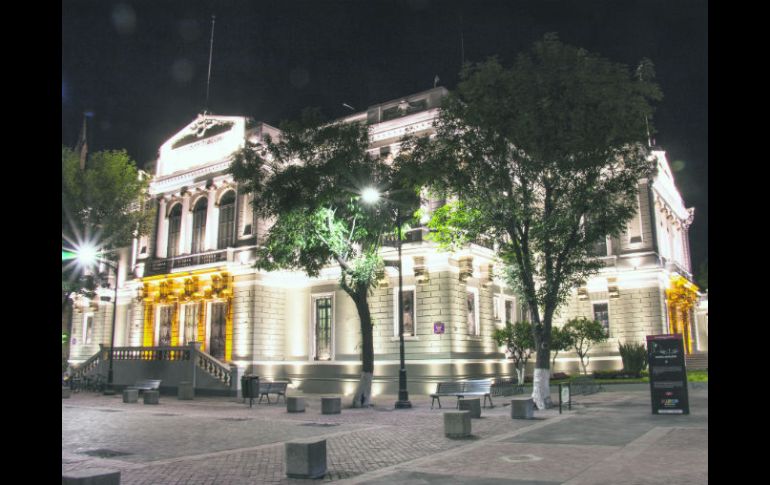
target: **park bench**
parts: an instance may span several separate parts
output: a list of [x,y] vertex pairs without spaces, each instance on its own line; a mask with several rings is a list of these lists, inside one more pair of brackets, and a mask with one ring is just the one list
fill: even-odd
[[263,396],[267,398],[268,404],[270,404],[270,399],[269,394],[276,394],[276,401],[277,403],[282,395],[286,401],[286,391],[288,382],[259,382],[259,399],[258,403],[261,403]]
[[133,386],[129,386],[132,388],[140,390],[138,391],[159,390],[161,380],[147,379],[143,379],[141,380],[137,380]]
[[592,394],[603,390],[603,387],[599,384],[597,384],[595,378],[588,376],[583,376],[579,377],[576,377],[570,380],[570,390],[572,394],[579,394],[583,395]]
[[456,396],[457,400],[456,408],[459,407],[459,400],[469,396],[479,396],[483,397],[484,408],[486,405],[486,401],[489,399],[490,407],[494,407],[491,398],[491,389],[492,383],[487,380],[469,380],[471,381],[449,382],[438,382],[436,392],[430,395],[432,399],[431,410],[437,400],[441,410],[440,396]]

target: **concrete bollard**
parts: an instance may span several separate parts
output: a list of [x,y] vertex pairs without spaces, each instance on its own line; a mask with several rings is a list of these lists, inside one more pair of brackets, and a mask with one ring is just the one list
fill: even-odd
[[470,411],[446,411],[444,414],[444,428],[445,436],[451,438],[463,438],[471,435],[471,415]]
[[71,398],[71,389],[66,387],[62,387],[62,399],[69,398]]
[[471,418],[481,418],[481,400],[478,398],[472,398],[470,399],[459,399],[459,410],[465,410],[470,412]]
[[326,454],[326,440],[312,439],[296,440],[285,443],[285,456],[286,476],[292,478],[309,478],[313,479],[323,477],[326,473],[327,469]]
[[533,398],[529,397],[527,398],[516,398],[511,400],[511,415],[512,419],[533,419],[534,415],[534,403]]
[[121,473],[117,470],[101,468],[95,468],[91,469],[79,470],[77,471],[63,472],[62,477],[62,485],[119,485]]
[[322,414],[341,414],[341,397],[322,397],[321,402]]
[[305,397],[286,397],[287,412],[291,413],[300,412],[305,412]]
[[186,381],[181,381],[178,386],[178,400],[194,400],[194,390],[192,382]]
[[148,390],[143,393],[144,404],[155,404],[155,405],[159,404],[159,391]]
[[138,389],[131,388],[123,389],[123,403],[138,403]]

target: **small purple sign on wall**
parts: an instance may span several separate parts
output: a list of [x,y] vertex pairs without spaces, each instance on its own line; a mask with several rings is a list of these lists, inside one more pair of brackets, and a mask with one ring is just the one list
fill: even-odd
[[434,322],[433,328],[434,330],[434,334],[444,334],[445,332],[445,327],[443,322]]

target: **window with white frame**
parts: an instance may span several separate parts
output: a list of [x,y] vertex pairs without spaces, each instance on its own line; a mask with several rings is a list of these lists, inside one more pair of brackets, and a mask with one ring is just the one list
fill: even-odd
[[94,313],[87,313],[84,315],[83,328],[83,344],[93,344],[93,331]]
[[[403,289],[403,324],[404,328],[403,333],[404,336],[415,336],[417,324],[416,319],[416,290],[414,286],[405,286]],[[398,316],[398,298],[399,292],[397,287],[394,292],[394,336],[398,336],[399,325]]]
[[333,296],[332,294],[325,294],[321,295],[313,295],[312,300],[312,318],[314,345],[313,346],[313,359],[319,361],[330,361],[333,357]]
[[493,318],[496,322],[501,320],[500,315],[500,311],[501,297],[497,295],[493,295]]
[[503,297],[503,307],[504,305],[503,311],[504,323],[510,322],[512,324],[516,322],[515,304],[513,298],[507,298]]
[[610,333],[609,328],[609,313],[608,302],[593,302],[593,310],[594,320],[599,321],[602,325],[608,337]]
[[477,288],[467,288],[466,294],[467,324],[468,334],[471,335],[476,336],[480,335],[479,310],[478,305],[478,298],[479,294]]

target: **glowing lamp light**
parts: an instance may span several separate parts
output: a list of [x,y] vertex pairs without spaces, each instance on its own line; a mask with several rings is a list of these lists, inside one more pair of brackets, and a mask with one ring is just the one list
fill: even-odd
[[97,260],[98,254],[97,249],[93,246],[85,245],[78,248],[77,253],[77,259],[80,264],[84,266],[89,266],[95,264]]
[[378,190],[373,188],[369,187],[363,190],[361,194],[362,199],[365,203],[369,204],[373,204],[377,202],[380,198],[380,194]]

